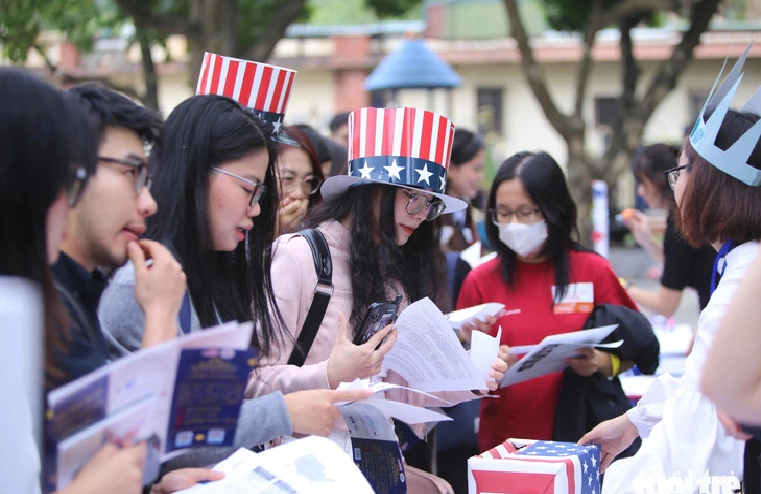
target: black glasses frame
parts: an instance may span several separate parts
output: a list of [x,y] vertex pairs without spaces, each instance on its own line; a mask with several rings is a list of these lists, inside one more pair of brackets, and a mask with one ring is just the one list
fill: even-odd
[[103,157],[99,156],[97,160],[108,163],[114,163],[137,168],[137,175],[135,181],[135,190],[138,194],[145,187],[150,190],[152,179],[148,172],[148,167],[147,162],[137,157],[117,158]]

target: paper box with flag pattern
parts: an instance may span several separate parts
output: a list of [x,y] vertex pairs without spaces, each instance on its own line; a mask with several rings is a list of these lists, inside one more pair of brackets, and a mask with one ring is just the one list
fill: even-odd
[[552,441],[531,441],[509,439],[499,446],[468,460],[469,494],[599,494],[601,482],[600,473],[600,446],[579,446],[573,443]]

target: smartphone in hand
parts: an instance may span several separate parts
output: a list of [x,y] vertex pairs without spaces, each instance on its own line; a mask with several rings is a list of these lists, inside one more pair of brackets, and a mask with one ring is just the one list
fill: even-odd
[[353,342],[356,345],[362,345],[376,333],[388,325],[396,321],[397,315],[402,298],[402,295],[398,295],[394,301],[375,303],[369,306],[361,323],[355,332]]

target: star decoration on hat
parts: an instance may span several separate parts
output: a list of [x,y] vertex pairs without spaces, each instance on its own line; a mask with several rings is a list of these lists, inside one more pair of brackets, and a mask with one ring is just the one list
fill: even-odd
[[429,172],[427,168],[427,162],[422,169],[415,169],[415,170],[419,175],[418,183],[422,182],[424,180],[429,187],[430,187],[430,182],[429,178],[434,174],[430,172]]
[[400,172],[405,169],[403,167],[399,166],[395,158],[390,166],[384,166],[384,168],[389,174],[389,178],[394,177],[401,181]]
[[274,122],[273,121],[272,127],[273,125],[273,133],[279,133],[282,125],[280,116],[279,118],[278,116],[278,120]]
[[376,169],[373,167],[368,167],[366,160],[363,164],[363,168],[357,170],[361,173],[361,178],[370,179],[372,179],[371,173]]

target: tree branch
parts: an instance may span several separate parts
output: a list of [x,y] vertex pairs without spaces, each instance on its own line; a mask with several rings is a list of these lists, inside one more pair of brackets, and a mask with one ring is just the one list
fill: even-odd
[[244,58],[252,60],[264,61],[269,58],[279,40],[284,37],[286,29],[303,11],[306,4],[306,0],[291,0],[282,4],[273,15],[253,46],[244,54]]
[[45,50],[44,46],[40,45],[40,44],[36,42],[31,44],[31,48],[38,52],[38,53],[43,59],[50,72],[54,74],[57,72],[58,68],[55,64],[52,63]]
[[692,4],[689,21],[690,28],[685,32],[681,41],[675,48],[670,59],[661,64],[660,69],[653,79],[641,103],[638,107],[638,116],[646,120],[670,91],[676,86],[679,77],[693,57],[695,47],[699,44],[702,33],[706,31],[713,16],[717,11],[720,0],[700,0]]
[[[574,117],[578,119],[582,118],[586,90],[592,66],[592,49],[594,45],[597,31],[590,28],[584,31],[582,42],[582,57],[579,64],[579,69],[577,78],[576,93],[574,112]],[[602,6],[602,0],[595,0],[590,26],[595,24],[594,20],[598,18],[601,14]]]
[[543,69],[534,58],[526,31],[519,13],[516,0],[504,0],[512,35],[517,42],[521,55],[522,64],[527,81],[549,122],[558,133],[566,139],[577,130],[568,116],[561,113],[549,93],[546,83]]
[[624,0],[619,2],[596,18],[587,28],[593,32],[596,32],[611,24],[618,22],[621,18],[628,17],[634,14],[651,11],[678,11],[680,6],[680,0]]
[[144,28],[150,28],[156,31],[159,35],[166,36],[176,34],[186,34],[191,30],[198,27],[185,16],[169,14],[155,14],[151,12],[152,7],[150,3],[142,0],[117,0],[118,5],[124,14],[133,18],[136,24],[140,24]]

